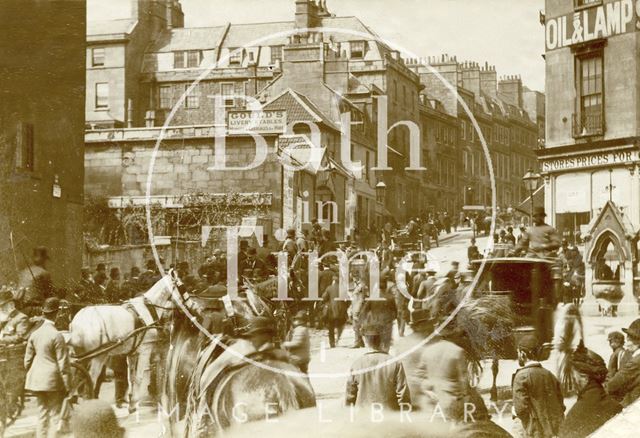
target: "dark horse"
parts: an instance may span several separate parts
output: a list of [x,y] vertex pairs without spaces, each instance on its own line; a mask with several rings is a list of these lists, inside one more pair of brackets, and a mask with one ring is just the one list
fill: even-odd
[[[260,419],[292,410],[315,406],[315,395],[307,378],[293,365],[289,363],[283,351],[274,347],[260,352],[255,351],[250,342],[242,338],[242,330],[251,318],[258,316],[272,317],[276,326],[286,324],[282,322],[283,314],[275,304],[249,290],[240,293],[240,299],[234,300],[224,298],[222,303],[205,302],[195,297],[191,297],[202,313],[217,313],[220,321],[220,333],[212,334],[211,339],[200,331],[189,317],[178,311],[174,314],[170,349],[166,361],[166,376],[163,380],[162,403],[170,434],[174,436],[180,435],[190,437],[210,436],[236,424]],[[274,339],[276,345],[281,339]]]

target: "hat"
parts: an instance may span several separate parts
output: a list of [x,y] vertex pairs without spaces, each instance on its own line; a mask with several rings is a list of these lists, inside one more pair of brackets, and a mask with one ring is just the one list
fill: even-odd
[[522,350],[529,352],[535,352],[539,346],[539,342],[537,336],[533,334],[528,334],[519,339],[517,347]]
[[43,313],[54,313],[58,311],[60,307],[60,300],[56,297],[50,297],[52,298],[47,298],[44,302],[44,304],[42,310]]
[[11,290],[5,289],[0,291],[0,305],[3,305],[8,302],[14,300],[14,296]]
[[43,246],[40,246],[33,249],[33,256],[36,257],[40,258],[44,260],[49,260],[48,252],[47,248]]
[[622,331],[630,337],[636,339],[636,340],[640,340],[640,318],[632,322],[630,326],[627,328],[622,328]]
[[247,253],[249,255],[257,255],[257,249],[253,247],[249,247],[251,248],[248,248]]
[[124,430],[120,425],[110,404],[102,400],[97,399],[82,401],[75,409],[71,422],[73,436],[82,438],[115,437],[124,437]]
[[427,309],[417,309],[410,313],[410,324],[415,325],[421,323],[432,323],[433,321],[430,315],[430,311]]
[[604,382],[607,376],[608,371],[607,366],[603,358],[591,350],[586,349],[582,341],[574,352],[573,351],[572,360],[573,368],[577,371],[590,377],[600,383]]
[[533,217],[540,216],[546,216],[546,214],[544,208],[545,207],[535,207],[533,210]]
[[247,328],[245,331],[245,335],[251,335],[261,333],[269,334],[275,335],[276,331],[274,321],[270,318],[259,316],[250,320]]
[[609,333],[608,337],[608,341],[614,340],[618,340],[623,343],[624,343],[624,334],[620,332],[616,331],[612,331],[614,332]]

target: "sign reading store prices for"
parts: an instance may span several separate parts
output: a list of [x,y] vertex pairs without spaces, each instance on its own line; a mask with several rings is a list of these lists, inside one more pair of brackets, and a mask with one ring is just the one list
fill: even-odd
[[613,2],[601,4],[597,6],[581,9],[563,16],[545,19],[546,48],[548,51],[567,47],[573,45],[623,34],[640,29],[640,0],[619,0]]
[[266,134],[284,134],[286,129],[286,123],[287,115],[285,110],[265,110],[257,111],[244,110],[240,111],[229,111],[228,116],[227,125],[229,133],[234,134],[240,134],[250,132]]
[[569,170],[602,166],[619,165],[630,163],[636,163],[640,161],[640,152],[635,149],[630,151],[621,151],[603,152],[573,157],[563,157],[544,159],[541,160],[541,170],[544,172],[549,172]]

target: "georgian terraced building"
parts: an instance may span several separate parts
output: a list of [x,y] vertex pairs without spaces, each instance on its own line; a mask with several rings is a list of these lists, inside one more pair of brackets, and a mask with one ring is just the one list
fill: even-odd
[[608,287],[624,291],[623,301],[635,312],[634,293],[638,295],[637,248],[637,233],[640,228],[640,136],[639,59],[640,25],[638,3],[631,0],[547,0],[544,17],[546,52],[546,148],[539,151],[540,166],[544,176],[546,189],[545,205],[549,220],[570,240],[585,241],[585,260],[587,264],[587,294],[590,299],[600,289]]
[[[356,17],[339,17],[329,11],[325,1],[292,0],[292,21],[245,24],[222,23],[213,27],[184,28],[178,1],[149,2],[137,0],[138,6],[132,10],[138,14],[152,6],[166,11],[146,17],[132,16],[126,25],[117,21],[93,23],[89,28],[88,59],[97,57],[100,65],[87,69],[87,87],[104,93],[87,99],[86,182],[88,193],[121,200],[144,195],[153,138],[166,122],[172,136],[161,144],[162,163],[153,171],[163,172],[163,177],[153,182],[152,194],[160,197],[195,192],[220,193],[232,191],[264,193],[271,201],[268,229],[302,225],[310,219],[330,216],[328,203],[336,203],[338,222],[328,225],[337,239],[369,232],[392,218],[401,223],[427,211],[447,210],[455,216],[465,203],[488,204],[490,193],[476,138],[451,99],[433,87],[416,65],[411,65]],[[224,129],[228,140],[227,150],[236,165],[249,164],[255,157],[253,138],[233,130],[231,125],[247,110],[247,99],[255,99],[272,113],[284,115],[264,135],[270,148],[266,167],[250,171],[210,172],[215,159],[213,133],[216,128]],[[498,96],[500,88],[494,69],[491,74],[496,107],[482,106],[485,98],[468,87],[475,86],[475,81],[458,82],[459,89],[478,110],[478,117],[488,117],[492,125],[496,113],[503,117],[503,138],[516,134],[517,118],[535,138],[535,124],[525,110],[522,98],[508,104]],[[517,189],[521,185],[520,174],[515,181],[506,169],[512,164],[502,159],[498,204],[507,207],[524,199]],[[288,174],[279,164],[283,160],[303,161],[310,146],[320,146],[322,166]],[[112,74],[125,79],[105,88],[104,71],[111,64],[107,49],[120,57]],[[524,163],[533,162],[534,139],[526,139],[521,150]],[[228,117],[216,120],[213,96],[220,96]],[[410,170],[412,145],[419,150],[421,170]],[[388,170],[376,170],[380,148],[386,151]],[[340,156],[346,131],[350,133],[351,156]],[[312,124],[320,129],[319,145],[313,142]],[[363,164],[360,173],[347,165],[349,160]],[[412,137],[409,126],[418,126],[421,135]],[[506,145],[502,155],[512,154],[517,149]],[[461,140],[467,143],[465,156],[460,149]],[[465,186],[473,186],[474,193],[465,194]],[[132,47],[145,46],[143,54]],[[328,30],[302,30],[322,27]]]

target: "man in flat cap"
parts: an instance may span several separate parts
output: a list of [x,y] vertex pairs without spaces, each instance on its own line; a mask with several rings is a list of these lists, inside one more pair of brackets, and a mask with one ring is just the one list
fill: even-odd
[[72,419],[72,430],[74,438],[121,438],[125,436],[125,429],[121,427],[111,406],[104,400],[87,400],[80,403],[75,410]]
[[630,353],[624,348],[625,338],[623,333],[616,331],[614,331],[608,334],[608,342],[613,352],[609,359],[608,368],[608,380],[612,379],[630,358]]
[[606,384],[606,388],[608,393],[615,397],[620,397],[622,400],[622,406],[627,407],[640,397],[640,318],[634,321],[628,328],[621,329],[627,336],[627,344],[631,357],[614,376]]
[[410,395],[402,362],[392,360],[392,358],[382,347],[381,326],[370,325],[363,328],[363,335],[368,350],[353,363],[346,387],[346,404],[361,407],[370,407],[375,403],[381,404],[385,409],[398,410],[404,405],[408,408],[411,402]]
[[560,383],[553,373],[545,369],[537,360],[537,353],[540,343],[535,335],[529,334],[520,339],[517,348],[520,367],[512,377],[513,411],[520,420],[524,429],[527,438],[549,438],[556,437],[564,417],[565,408]]

